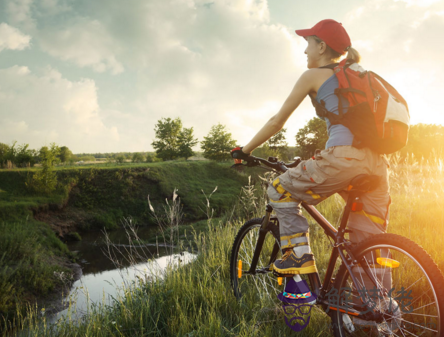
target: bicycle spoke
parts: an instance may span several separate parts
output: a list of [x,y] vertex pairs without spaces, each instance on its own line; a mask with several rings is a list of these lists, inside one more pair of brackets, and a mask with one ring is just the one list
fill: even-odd
[[[279,289],[277,285],[277,281],[268,270],[270,266],[270,259],[273,251],[275,251],[275,255],[279,255],[280,251],[280,246],[278,242],[271,233],[267,233],[261,248],[257,262],[256,269],[252,271],[255,274],[246,274],[238,280],[237,275],[232,275],[235,279],[234,283],[237,287],[237,295],[257,296],[260,301],[271,299],[273,301],[278,301],[277,296]],[[238,259],[242,261],[242,271],[245,273],[250,270],[251,264],[259,237],[261,225],[259,221],[248,228],[241,240],[237,252],[237,256],[233,262],[237,264]],[[277,244],[278,250],[274,249]],[[237,270],[235,265],[233,271]]]
[[420,337],[418,335],[414,334],[411,332],[410,332],[404,328],[400,327],[398,327],[402,330],[400,331],[405,331],[406,332],[410,335],[413,336],[415,336]]
[[418,310],[422,308],[436,303],[437,302],[432,302],[432,303],[425,305],[421,307],[417,308],[412,311],[414,311]]
[[395,319],[395,322],[397,326],[400,330],[402,335],[405,337],[406,337],[404,333],[403,332],[403,328],[399,325],[397,321]]
[[406,315],[414,315],[419,316],[430,317],[437,318],[440,316],[429,315],[412,313],[410,312],[408,313],[403,313]]
[[[334,313],[334,319],[341,332],[340,336],[358,336],[369,331],[360,329],[370,325],[370,333],[379,331],[379,335],[407,337],[414,336],[434,336],[439,332],[441,314],[436,299],[436,290],[422,267],[413,256],[401,248],[393,247],[390,242],[377,247],[379,241],[375,241],[375,246],[365,248],[356,256],[361,265],[352,269],[356,283],[354,283],[347,269],[342,267],[344,273],[340,283],[335,285],[340,288],[348,286],[351,290],[342,290],[339,295],[340,305],[344,305],[346,301],[363,305],[362,310],[372,309],[383,313],[382,321],[373,323],[373,329],[372,323],[360,318],[354,324],[356,331],[348,332],[342,322],[343,313]],[[370,287],[373,283],[369,277],[373,277],[376,282],[375,294],[363,290],[363,297],[357,287]],[[396,261],[400,262],[400,268],[389,266],[390,261]],[[391,291],[384,295],[383,291]],[[375,254],[378,250],[381,253]]]
[[[439,279],[429,273],[433,262],[417,247],[413,251],[411,241],[392,234],[385,234],[372,241],[368,239],[362,247],[356,246],[354,253],[360,264],[351,269],[355,279],[352,279],[348,270],[342,265],[340,276],[335,275],[336,281],[334,285],[338,292],[339,305],[346,303],[357,305],[362,314],[370,310],[383,314],[380,321],[370,316],[366,320],[360,317],[351,317],[355,327],[355,331],[348,331],[339,311],[333,311],[327,315],[319,306],[313,306],[324,315],[334,318],[334,331],[336,336],[361,336],[361,334],[375,333],[381,336],[396,336],[402,337],[419,336],[423,337],[442,332],[440,322],[442,318],[437,299],[443,294],[433,284],[439,284]],[[232,280],[238,286],[240,294],[247,294],[248,301],[257,300],[264,307],[271,308],[280,304],[277,294],[283,290],[270,270],[274,260],[280,258],[281,250],[276,248],[280,243],[278,239],[267,233],[260,251],[255,274],[247,275],[241,279],[234,278],[235,266],[232,266]],[[245,231],[244,238],[240,239],[237,257],[243,261],[243,270],[250,268],[259,236],[260,226],[259,222]],[[400,267],[391,265],[399,262]],[[333,303],[334,298],[328,300]]]
[[429,289],[425,291],[419,296],[418,297],[418,298],[409,305],[412,306],[413,306],[414,302],[415,304],[417,300],[418,301],[421,297],[422,299],[422,295],[423,295],[430,291],[432,289]]
[[416,284],[417,282],[423,278],[423,276],[420,277],[420,278],[407,288],[404,290],[406,291]]
[[438,332],[438,330],[434,330],[426,327],[424,326],[419,325],[409,321],[405,320],[401,318],[397,318],[403,321],[404,322],[408,322],[408,323],[421,328],[434,332]]

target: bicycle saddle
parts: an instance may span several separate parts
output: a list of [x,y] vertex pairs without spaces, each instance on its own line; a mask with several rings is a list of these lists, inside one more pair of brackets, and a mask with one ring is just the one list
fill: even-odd
[[347,190],[350,191],[354,191],[362,193],[366,193],[375,190],[378,186],[380,181],[380,177],[375,175],[369,175],[363,174],[357,176],[352,179]]

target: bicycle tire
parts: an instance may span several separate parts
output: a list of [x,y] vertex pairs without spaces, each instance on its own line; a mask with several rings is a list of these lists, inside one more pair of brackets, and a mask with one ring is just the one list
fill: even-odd
[[[274,304],[278,304],[277,294],[282,291],[284,284],[279,285],[277,278],[272,273],[270,261],[270,256],[272,251],[271,247],[276,243],[280,246],[277,256],[272,262],[281,256],[280,245],[277,226],[270,223],[270,227],[266,235],[264,243],[256,269],[264,270],[268,268],[268,272],[252,275],[245,275],[245,271],[248,271],[254,251],[262,221],[261,217],[247,221],[239,230],[233,244],[230,260],[230,273],[231,283],[235,297],[239,300],[245,297],[259,305],[263,308]],[[238,277],[238,261],[242,259],[242,266],[243,274],[241,278]]]
[[[358,244],[352,251],[358,262],[370,266],[373,275],[379,275],[379,280],[392,285],[390,296],[382,296],[371,302],[378,308],[387,315],[382,322],[372,322],[359,319],[339,310],[332,310],[328,312],[331,317],[334,335],[338,337],[351,336],[371,336],[375,335],[384,336],[388,335],[399,336],[444,336],[444,277],[430,255],[419,245],[407,238],[394,234],[379,234],[366,239]],[[349,295],[354,300],[359,300],[358,291],[343,289],[347,286],[353,288],[348,271],[343,263],[339,269],[333,286],[338,292],[338,307],[347,304],[345,300]],[[401,298],[394,295],[403,294],[407,296],[405,303]],[[365,282],[362,277],[360,283],[365,286]],[[377,260],[379,254],[384,260]],[[400,262],[397,267],[393,260]],[[386,266],[392,264],[393,268]],[[362,266],[357,267],[363,271]],[[391,272],[391,283],[389,277]]]

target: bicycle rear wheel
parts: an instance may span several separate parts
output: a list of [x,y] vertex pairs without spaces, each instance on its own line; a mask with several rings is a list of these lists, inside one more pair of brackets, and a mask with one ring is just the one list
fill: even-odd
[[[371,321],[358,318],[347,311],[351,303],[362,303],[363,291],[359,292],[355,289],[348,270],[342,264],[337,274],[333,290],[338,291],[337,296],[338,305],[335,310],[330,311],[335,336],[444,336],[444,277],[432,259],[421,246],[406,238],[395,234],[380,234],[367,239],[359,244],[353,252],[359,264],[353,268],[353,273],[361,287],[368,293],[367,301],[368,305],[365,310],[377,310],[382,313],[379,320]],[[363,267],[368,267],[372,275],[379,281],[376,287],[366,275]],[[384,289],[390,292],[384,294]]]
[[[277,297],[278,293],[282,292],[285,284],[279,285],[278,280],[272,273],[272,265],[276,259],[280,258],[281,254],[280,244],[278,236],[278,227],[273,232],[271,227],[266,234],[254,275],[248,274],[259,235],[262,219],[256,218],[245,223],[240,229],[234,241],[231,254],[230,263],[230,273],[231,281],[234,293],[237,299],[250,300],[264,308],[280,303]],[[271,223],[269,226],[275,226]]]

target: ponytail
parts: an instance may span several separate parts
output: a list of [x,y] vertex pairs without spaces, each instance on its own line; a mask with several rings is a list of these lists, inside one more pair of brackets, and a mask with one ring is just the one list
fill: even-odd
[[[337,62],[341,59],[342,55],[342,53],[340,53],[334,50],[329,46],[326,43],[327,49],[326,48],[327,57],[333,61]],[[361,57],[358,51],[350,46],[348,49],[348,52],[346,58],[349,59],[353,60],[354,62],[359,63],[361,59]],[[317,36],[313,35],[311,37],[318,43],[325,42]]]
[[361,57],[358,51],[355,49],[351,47],[349,47],[348,52],[346,58],[349,59],[353,60],[354,62],[359,63],[361,59]]

